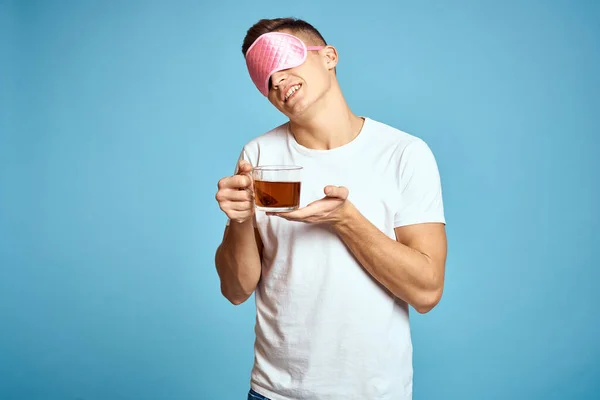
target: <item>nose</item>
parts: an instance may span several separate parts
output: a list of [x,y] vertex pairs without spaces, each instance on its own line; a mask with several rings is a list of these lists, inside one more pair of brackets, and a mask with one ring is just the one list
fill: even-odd
[[271,76],[270,82],[272,86],[276,88],[282,84],[287,78],[287,72],[283,71],[276,71],[278,72],[274,72]]

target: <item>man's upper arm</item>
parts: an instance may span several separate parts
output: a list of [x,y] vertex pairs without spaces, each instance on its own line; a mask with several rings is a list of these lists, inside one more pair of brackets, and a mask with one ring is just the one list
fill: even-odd
[[446,261],[447,251],[447,239],[446,235],[445,224],[441,223],[418,223],[420,224],[409,225],[395,228],[396,240],[401,243],[423,254],[436,266],[443,270]]

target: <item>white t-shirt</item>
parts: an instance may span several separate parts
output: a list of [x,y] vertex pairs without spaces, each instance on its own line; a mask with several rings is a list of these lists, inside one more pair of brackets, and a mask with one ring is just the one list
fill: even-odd
[[[251,375],[251,388],[274,400],[319,400],[336,399],[403,400],[412,398],[412,347],[407,304],[395,297],[372,278],[353,256],[338,236],[327,225],[292,222],[257,211],[254,219],[264,245],[261,279],[255,292],[257,316],[256,321],[255,360]],[[395,239],[394,227],[427,222],[445,222],[439,173],[433,154],[423,140],[367,117],[359,135],[350,143],[331,150],[315,150],[304,147],[295,140],[286,123],[244,145],[241,156],[253,165],[302,165],[301,207],[324,196],[323,188],[328,185],[346,186],[349,190],[349,199],[366,218],[388,236]]]

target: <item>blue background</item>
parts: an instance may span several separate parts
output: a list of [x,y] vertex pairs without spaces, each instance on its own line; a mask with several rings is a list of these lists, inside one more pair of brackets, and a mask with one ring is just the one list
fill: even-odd
[[1,1],[0,10],[0,398],[18,400],[245,399],[252,360],[254,300],[235,308],[221,297],[213,260],[226,221],[214,199],[218,179],[232,172],[242,144],[286,120],[251,85],[240,50],[245,31],[262,17],[293,16],[309,19],[340,52],[339,79],[352,110],[424,138],[436,154],[443,180],[450,249],[444,299],[429,315],[411,314],[415,351],[415,399],[591,399],[600,397],[599,233],[599,141],[600,4],[592,1],[326,1],[194,2],[108,1]]

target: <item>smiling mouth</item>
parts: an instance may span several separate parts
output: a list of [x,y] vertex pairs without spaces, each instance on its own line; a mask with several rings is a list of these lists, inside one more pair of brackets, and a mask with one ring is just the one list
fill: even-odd
[[290,88],[286,94],[284,100],[284,102],[286,102],[296,94],[301,87],[303,85],[299,84]]

